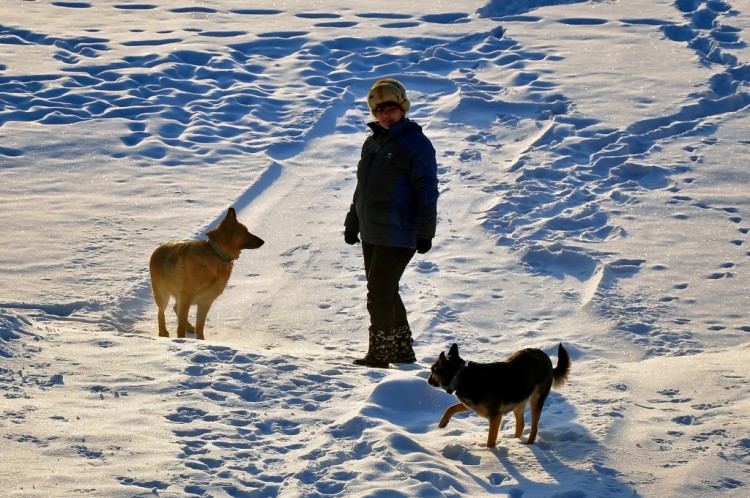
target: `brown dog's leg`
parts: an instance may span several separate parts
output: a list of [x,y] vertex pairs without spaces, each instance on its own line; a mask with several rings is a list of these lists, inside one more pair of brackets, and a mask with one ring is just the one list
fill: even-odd
[[[195,331],[195,327],[190,323],[188,318],[187,324],[185,329],[187,333],[192,333]],[[173,309],[176,315],[179,317],[178,308],[178,306],[176,302],[173,308]]]
[[438,427],[442,429],[447,425],[452,416],[462,412],[469,411],[469,408],[462,403],[458,403],[449,407],[445,412],[440,421]]
[[196,319],[195,332],[196,339],[200,340],[204,340],[204,336],[203,332],[208,312],[211,306],[211,303],[207,304],[200,303],[197,307]]
[[501,425],[503,413],[499,413],[490,420],[489,435],[488,433],[487,447],[491,448],[495,447],[498,434]]
[[177,332],[177,338],[184,338],[186,332],[188,321],[188,316],[190,305],[190,300],[186,298],[180,298],[177,302],[177,315],[178,319]]
[[160,285],[160,282],[154,274],[154,270],[152,268],[152,290],[154,299],[158,310],[157,314],[158,330],[159,336],[164,337],[170,337],[166,326],[165,310],[169,302],[170,296],[169,292],[163,290]]
[[526,403],[525,401],[518,405],[514,410],[515,421],[516,425],[514,438],[520,438],[524,429],[525,425],[524,418],[524,412]]
[[160,337],[170,337],[166,326],[165,313],[164,308],[159,308],[157,317],[159,334]]

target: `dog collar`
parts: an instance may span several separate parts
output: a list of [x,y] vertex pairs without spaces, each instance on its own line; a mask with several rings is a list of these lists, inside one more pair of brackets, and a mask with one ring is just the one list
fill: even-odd
[[233,258],[229,254],[211,240],[209,238],[207,241],[209,245],[218,257],[229,264],[233,264]]
[[446,390],[449,394],[453,394],[457,388],[460,381],[460,378],[466,366],[466,363],[462,363],[456,372],[448,385]]

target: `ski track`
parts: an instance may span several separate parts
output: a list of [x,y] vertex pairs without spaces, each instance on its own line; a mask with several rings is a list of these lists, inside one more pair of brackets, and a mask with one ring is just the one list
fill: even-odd
[[[0,76],[0,126],[14,121],[58,125],[89,121],[124,120],[128,132],[120,137],[126,152],[113,151],[113,158],[129,157],[144,167],[211,164],[225,157],[265,152],[271,160],[256,171],[257,183],[239,195],[237,203],[246,207],[284,173],[277,163],[301,152],[312,139],[332,133],[356,133],[356,124],[338,121],[365,91],[374,76],[401,73],[406,87],[430,90],[413,109],[417,120],[441,114],[444,99],[460,94],[460,100],[448,117],[465,128],[467,149],[446,151],[444,171],[472,182],[472,163],[482,161],[483,150],[496,148],[500,127],[533,128],[534,121],[547,123],[520,146],[517,156],[504,172],[515,179],[483,192],[485,199],[501,199],[483,213],[482,227],[502,246],[517,252],[530,275],[571,276],[590,285],[581,303],[593,306],[602,317],[622,317],[617,327],[649,355],[701,352],[701,340],[686,329],[660,327],[670,302],[644,303],[620,290],[618,282],[644,270],[644,260],[620,258],[592,249],[592,244],[627,236],[600,205],[601,194],[608,191],[614,205],[633,203],[645,191],[669,188],[671,176],[691,172],[691,164],[654,164],[648,156],[663,143],[685,139],[696,152],[713,144],[704,124],[716,109],[728,115],[750,106],[750,95],[744,91],[750,75],[747,65],[721,50],[741,44],[728,21],[728,3],[676,1],[685,21],[681,26],[654,19],[623,19],[618,22],[656,25],[673,42],[684,42],[702,60],[725,67],[699,99],[713,105],[688,105],[662,118],[644,120],[620,129],[605,129],[574,114],[572,103],[541,75],[527,72],[515,81],[522,101],[500,101],[501,83],[483,80],[475,67],[480,56],[501,68],[523,68],[526,62],[555,59],[553,55],[528,51],[497,29],[464,37],[411,40],[397,56],[380,49],[399,41],[394,37],[316,42],[304,32],[267,32],[253,41],[232,43],[243,31],[200,32],[200,36],[228,41],[223,51],[180,50],[96,64],[113,42],[100,36],[66,38],[0,25],[0,43],[52,47],[65,75]],[[133,474],[117,478],[131,496],[148,496],[179,483],[185,495],[200,495],[218,489],[231,496],[264,496],[284,490],[285,481],[312,485],[320,495],[339,495],[354,478],[351,462],[370,459],[384,476],[402,475],[404,493],[459,495],[467,490],[454,475],[466,474],[489,493],[513,493],[528,484],[512,463],[529,455],[490,452],[503,470],[485,476],[473,472],[487,455],[457,442],[444,446],[442,465],[423,468],[424,455],[435,456],[427,443],[439,412],[449,401],[420,378],[369,373],[367,383],[355,386],[344,380],[350,368],[344,359],[324,362],[316,357],[303,369],[280,356],[271,362],[226,346],[200,345],[194,350],[181,350],[177,341],[173,353],[184,356],[186,367],[172,393],[184,401],[166,416],[181,450],[181,466],[163,481],[143,480]],[[553,490],[558,481],[583,483],[609,497],[632,493],[601,460],[602,450],[594,435],[570,423],[576,396],[566,392],[567,398],[553,395],[547,405],[538,453],[543,451]],[[0,355],[33,357],[40,349],[20,350],[17,345],[33,339],[29,320],[3,315]],[[481,14],[507,18],[508,22],[534,22],[533,7],[578,2],[540,0],[536,2],[492,2]],[[252,62],[259,48],[299,75],[299,88],[276,88],[272,73]],[[39,380],[0,368],[1,380],[19,397],[34,389],[54,389],[63,376]],[[363,14],[389,29],[426,23],[460,23],[470,14],[452,13],[416,19]],[[698,205],[674,188],[671,203],[724,211],[739,232],[732,244],[741,247],[748,237],[744,219],[727,206]],[[707,414],[708,406],[692,406],[691,414],[675,417],[676,431],[652,443],[661,451]],[[461,295],[439,303],[428,331],[460,322]],[[87,304],[38,305],[0,302],[2,308],[35,309],[62,318]],[[119,329],[136,301],[148,299],[146,279],[135,284],[136,297],[125,298],[110,324]],[[317,28],[344,30],[357,24],[334,13],[309,15]],[[612,385],[612,399],[598,401],[594,409],[613,416],[621,413],[623,385]],[[502,120],[492,123],[460,122],[474,107],[493,107]],[[410,406],[408,420],[397,414],[404,408],[390,406],[400,389],[429,404]],[[70,441],[76,457],[105,461],[107,449]],[[659,407],[691,402],[676,390],[657,393],[647,404]],[[178,32],[130,43],[132,47],[175,45],[183,39]],[[270,10],[238,9],[224,13],[259,21],[278,12]],[[450,433],[481,440],[484,430],[456,421]],[[422,260],[415,272],[428,276],[452,269]],[[218,13],[215,8],[169,8],[172,15]],[[362,435],[385,426],[389,434],[375,447]],[[592,470],[573,469],[564,462],[590,454]],[[116,5],[119,10],[163,11],[156,3]],[[696,447],[723,434],[718,430],[692,434]],[[52,2],[59,9],[89,9],[92,2]],[[735,263],[728,262],[705,278],[728,278]],[[4,437],[42,446],[53,444],[16,433]],[[570,17],[560,22],[586,25],[613,21]],[[24,150],[1,146],[0,157],[21,158]],[[306,113],[296,116],[286,102],[305,100]],[[309,249],[309,244],[286,248],[282,256]],[[289,417],[268,416],[280,406],[288,410]],[[110,394],[107,386],[89,386],[92,393]],[[4,413],[20,424],[24,413]],[[573,488],[563,496],[586,496]],[[440,67],[459,73],[447,78]],[[533,483],[542,496],[546,484]],[[501,300],[502,288],[490,289]],[[737,485],[728,477],[726,489]]]

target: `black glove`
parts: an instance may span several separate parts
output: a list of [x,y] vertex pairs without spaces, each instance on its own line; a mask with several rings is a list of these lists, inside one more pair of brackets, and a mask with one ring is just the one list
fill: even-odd
[[424,254],[428,252],[432,247],[432,243],[431,239],[423,238],[418,238],[416,244],[417,248],[417,252],[420,254]]
[[358,237],[357,233],[352,231],[347,230],[344,233],[345,242],[350,245],[353,245],[360,242],[360,240]]

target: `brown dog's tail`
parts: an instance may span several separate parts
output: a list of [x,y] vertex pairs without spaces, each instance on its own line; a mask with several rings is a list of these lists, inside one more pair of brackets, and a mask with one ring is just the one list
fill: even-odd
[[558,349],[558,361],[557,365],[553,370],[553,386],[556,390],[564,385],[570,372],[570,367],[572,362],[567,352],[560,342]]

